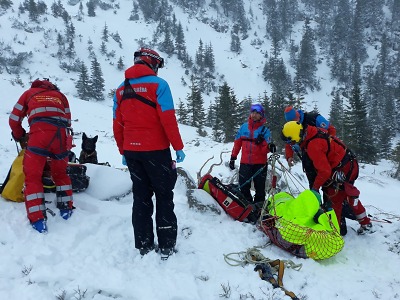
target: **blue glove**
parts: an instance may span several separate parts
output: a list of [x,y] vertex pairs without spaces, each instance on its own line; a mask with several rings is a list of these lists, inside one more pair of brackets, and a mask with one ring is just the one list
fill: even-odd
[[122,164],[125,166],[127,166],[127,163],[124,155],[122,155]]
[[318,200],[320,205],[322,204],[321,196],[319,192],[320,191],[314,190],[316,189],[311,189],[311,190]]
[[184,161],[186,155],[185,154],[183,151],[184,150],[180,150],[176,151],[176,157],[177,157],[176,159],[177,163],[180,163]]

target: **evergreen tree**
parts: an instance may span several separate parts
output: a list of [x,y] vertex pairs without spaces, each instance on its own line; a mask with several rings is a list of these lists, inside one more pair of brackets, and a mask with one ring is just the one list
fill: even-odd
[[337,12],[334,18],[333,26],[332,31],[329,47],[329,53],[332,59],[331,64],[331,74],[333,78],[338,80],[340,84],[341,83],[348,85],[350,85],[351,81],[348,64],[349,66],[348,46],[350,37],[349,24],[351,24],[352,20],[351,8],[350,7],[349,0],[339,0]]
[[65,10],[65,9],[62,3],[61,4],[61,0],[59,0],[56,2],[54,1],[51,6],[52,15],[56,18],[61,17],[62,17]]
[[95,0],[89,0],[86,5],[88,10],[88,16],[91,17],[95,17],[96,15],[95,11],[96,5],[96,4]]
[[396,170],[393,176],[395,178],[399,180],[400,180],[400,142],[398,142],[393,152],[392,153],[392,159],[393,161],[397,166]]
[[270,98],[269,102],[269,106],[264,109],[269,110],[268,126],[270,129],[273,142],[280,148],[284,148],[284,143],[281,139],[281,135],[282,125],[285,124],[284,111],[287,106],[287,103],[284,96],[273,92]]
[[344,136],[344,125],[343,127],[344,119],[344,106],[343,99],[340,95],[340,91],[336,90],[334,93],[334,97],[332,100],[330,107],[329,120],[332,125],[336,128],[337,132],[337,136],[342,137]]
[[84,17],[83,18],[84,14],[82,1],[80,1],[78,12],[77,17],[78,21],[82,21]]
[[118,32],[115,32],[117,33],[111,35],[114,41],[117,42],[117,43],[121,49],[123,48],[122,44],[122,40]]
[[107,53],[107,47],[104,41],[102,41],[100,47],[100,52],[102,55],[106,55]]
[[105,86],[105,82],[103,76],[102,69],[101,71],[101,66],[96,57],[94,57],[91,62],[91,70],[90,85],[92,92],[92,98],[97,101],[101,101],[105,100],[104,96]]
[[108,28],[107,23],[105,23],[102,33],[102,41],[107,42],[108,42],[109,36],[109,32]]
[[182,61],[184,60],[185,55],[186,51],[186,47],[184,34],[183,30],[182,25],[179,21],[177,28],[177,32],[175,40],[175,47],[178,59]]
[[79,78],[75,85],[76,88],[78,93],[79,98],[83,100],[89,101],[89,100],[92,96],[92,92],[88,70],[88,69],[84,63],[82,61],[79,72]]
[[266,28],[267,34],[270,38],[272,40],[273,48],[276,48],[280,41],[282,41],[284,36],[282,30],[281,31],[282,25],[280,16],[278,12],[278,7],[277,0],[267,0],[269,1],[264,1],[264,3],[263,10],[264,10],[267,17],[267,21]]
[[236,24],[235,24],[232,29],[231,34],[231,39],[230,50],[235,53],[240,54],[242,49],[239,35],[239,26]]
[[38,8],[36,2],[33,0],[28,0],[27,2],[25,1],[26,4],[25,7],[28,12],[29,18],[31,21],[36,22],[38,21],[39,15]]
[[272,87],[273,92],[281,97],[287,94],[288,91],[292,90],[292,85],[290,75],[282,58],[274,57],[271,56],[269,60],[266,63],[264,67],[263,74],[264,80],[270,83]]
[[190,95],[189,93],[187,97],[187,107],[188,113],[191,117],[189,121],[189,124],[194,127],[201,129],[204,127],[205,122],[204,101],[200,92],[198,84],[198,80],[193,76],[191,78]]
[[189,125],[188,111],[184,103],[180,100],[179,99],[178,106],[178,107],[176,111],[177,117],[178,122],[185,125]]
[[161,50],[168,54],[169,57],[174,53],[175,47],[171,37],[171,35],[170,31],[167,27],[165,30],[164,40],[161,45]]
[[125,66],[125,65],[121,56],[120,56],[117,63],[117,69],[120,71],[124,70]]
[[219,94],[216,99],[215,103],[216,107],[215,111],[216,115],[216,121],[213,128],[213,135],[216,141],[225,142],[232,142],[234,139],[237,130],[239,126],[239,117],[237,111],[238,103],[237,99],[232,90],[226,82],[219,88]]
[[216,106],[214,102],[211,102],[208,109],[207,116],[205,124],[205,126],[207,126],[211,128],[213,128],[215,124],[216,120]]
[[215,69],[215,60],[213,48],[211,42],[205,46],[203,62],[205,68],[207,68],[209,72],[214,73]]
[[91,41],[90,36],[88,40],[88,45],[87,49],[89,53],[89,58],[91,58],[92,59],[95,55],[93,45],[92,39]]
[[371,129],[368,122],[367,113],[367,107],[365,102],[362,97],[360,86],[361,81],[359,75],[359,66],[357,69],[358,75],[354,75],[353,85],[350,98],[349,99],[349,103],[345,110],[345,133],[344,140],[346,141],[347,145],[357,156],[360,162],[371,163],[376,163],[376,149],[374,145],[371,145],[371,141],[367,141],[367,137],[371,135]]
[[200,38],[199,43],[198,50],[196,51],[195,60],[196,65],[197,65],[200,72],[203,70],[204,66],[204,48],[202,40]]
[[57,43],[58,47],[57,56],[60,60],[61,59],[64,57],[65,49],[65,45],[63,36],[59,33],[57,35]]
[[400,32],[400,0],[393,0],[391,9],[390,10],[392,14],[391,23],[391,27],[393,32]]
[[311,22],[307,18],[304,25],[304,32],[303,37],[300,44],[300,49],[299,56],[297,60],[296,69],[296,75],[294,80],[296,84],[297,88],[296,92],[299,94],[304,93],[306,88],[310,88],[311,92],[312,90],[320,88],[316,79],[317,64],[316,53],[316,49],[314,43],[314,37],[309,23]]
[[10,0],[0,0],[0,8],[3,8],[1,9],[6,10],[12,6],[13,2]]
[[131,21],[135,21],[139,20],[139,8],[138,4],[134,1],[133,2],[133,6],[130,16],[128,20]]

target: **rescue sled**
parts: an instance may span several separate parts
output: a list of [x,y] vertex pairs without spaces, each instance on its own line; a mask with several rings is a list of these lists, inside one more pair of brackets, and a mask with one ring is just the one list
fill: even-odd
[[[276,184],[275,165],[279,158],[279,155],[275,154],[269,158],[270,162],[272,178],[270,194],[263,207],[258,225],[259,229],[263,231],[270,239],[272,243],[284,250],[296,256],[303,258],[311,258],[317,260],[325,259],[333,256],[341,251],[344,246],[344,241],[341,235],[337,218],[334,210],[325,211],[321,208],[317,197],[309,190],[305,190],[299,194],[296,198],[286,192],[282,192],[276,193]],[[282,164],[283,170],[287,170]]]

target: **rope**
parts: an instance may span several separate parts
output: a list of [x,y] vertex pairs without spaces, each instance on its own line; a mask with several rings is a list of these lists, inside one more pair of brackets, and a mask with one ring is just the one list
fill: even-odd
[[[231,266],[241,266],[243,267],[248,264],[252,264],[269,263],[275,261],[266,257],[261,254],[260,249],[268,245],[269,243],[264,246],[250,248],[245,251],[237,252],[233,252],[228,254],[224,254],[224,259],[227,264]],[[293,269],[298,271],[302,268],[302,264],[297,264],[290,260],[280,260],[284,263],[285,267]],[[238,256],[239,258],[230,257],[234,255]]]
[[[378,211],[379,212],[375,214],[377,215],[381,215],[386,216],[386,219],[388,220],[383,219],[381,219],[385,221],[389,220],[393,220],[400,221],[400,216],[398,215],[393,214],[385,212],[383,210],[372,205],[365,205],[366,209],[367,207],[371,207]],[[372,217],[374,217],[373,215]]]

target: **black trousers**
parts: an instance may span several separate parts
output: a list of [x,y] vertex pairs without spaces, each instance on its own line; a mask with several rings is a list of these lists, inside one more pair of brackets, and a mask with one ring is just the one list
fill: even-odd
[[[253,198],[250,192],[251,184],[251,180],[247,184],[243,184],[262,168],[266,165],[260,164],[240,164],[239,173],[239,185],[241,186],[240,191],[245,197],[248,201],[253,202]],[[253,178],[254,185],[255,191],[254,202],[264,201],[266,196],[265,189],[266,180],[267,172],[267,168],[266,168]]]
[[154,207],[152,197],[155,193],[156,212],[155,217],[158,242],[160,248],[171,248],[175,246],[177,235],[177,219],[174,212],[173,191],[177,178],[177,173],[175,165],[175,161],[172,161],[170,149],[142,152],[124,151],[124,154],[133,184],[133,194],[132,223],[134,231],[135,245],[136,249],[151,247],[154,243],[153,219],[152,218]]

